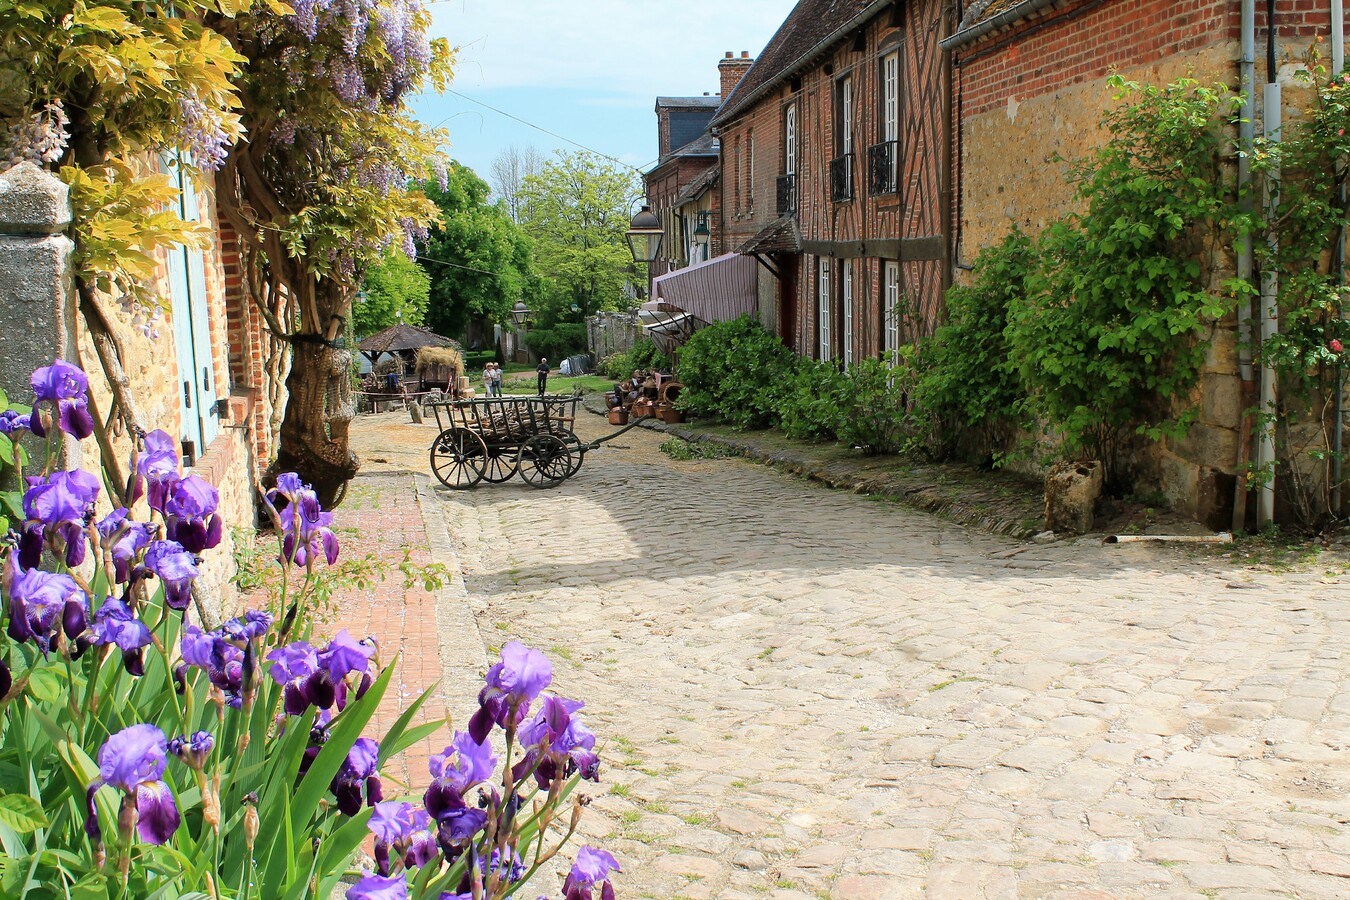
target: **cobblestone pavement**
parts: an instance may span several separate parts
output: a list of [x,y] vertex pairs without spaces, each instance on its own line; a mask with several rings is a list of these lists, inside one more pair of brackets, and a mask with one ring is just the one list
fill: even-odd
[[[1027,545],[974,533],[906,508],[826,489],[738,460],[673,462],[656,450],[661,437],[637,430],[590,457],[578,475],[555,491],[536,492],[518,482],[439,494],[481,630],[490,645],[515,637],[551,653],[558,692],[586,700],[588,721],[604,740],[608,767],[585,828],[623,860],[622,895],[658,898],[933,898],[1350,897],[1350,688],[1343,659],[1350,636],[1350,586],[1323,571],[1279,575],[1247,571],[1216,557],[1134,545]],[[431,432],[407,426],[372,465],[422,470]],[[587,433],[607,429],[598,419],[579,423]]]

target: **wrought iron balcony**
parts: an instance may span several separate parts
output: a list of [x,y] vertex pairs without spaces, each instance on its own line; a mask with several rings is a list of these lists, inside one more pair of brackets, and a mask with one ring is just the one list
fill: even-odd
[[798,200],[797,177],[794,173],[777,177],[777,212],[779,216],[795,216],[798,212]]
[[853,199],[855,195],[853,186],[854,154],[847,153],[831,161],[830,170],[831,197],[834,202],[841,202]]
[[870,191],[872,195],[898,193],[898,149],[899,145],[897,141],[887,141],[872,146],[869,150],[870,172]]

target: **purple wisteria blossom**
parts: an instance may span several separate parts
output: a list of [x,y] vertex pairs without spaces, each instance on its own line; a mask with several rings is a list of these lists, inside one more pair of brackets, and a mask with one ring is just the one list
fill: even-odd
[[614,900],[615,894],[609,878],[611,873],[621,871],[618,861],[608,852],[587,846],[580,849],[577,859],[564,884],[564,900],[593,900],[593,890],[596,885],[601,886],[601,900]]
[[401,876],[387,877],[368,873],[361,880],[349,888],[345,896],[347,900],[405,900],[408,896],[407,881]]
[[479,696],[480,708],[470,720],[469,731],[478,743],[485,741],[494,723],[503,727],[519,725],[526,718],[531,703],[552,682],[552,667],[545,654],[512,640],[501,650],[500,659],[487,673],[486,684]]
[[168,745],[164,733],[154,725],[142,724],[129,727],[110,736],[98,753],[99,777],[88,787],[86,831],[97,840],[101,836],[93,797],[98,789],[106,785],[122,791],[124,809],[134,804],[136,827],[141,839],[147,843],[159,845],[168,841],[180,825],[180,816],[173,793],[162,779],[166,766]]
[[63,630],[72,642],[87,629],[88,597],[69,575],[50,573],[35,569],[22,570],[12,554],[5,575],[10,601],[7,635],[19,644],[31,641],[46,655],[55,648],[58,635]]
[[82,440],[92,435],[94,423],[87,407],[88,378],[78,367],[57,359],[51,366],[40,368],[34,371],[31,378],[31,383],[36,399],[29,427],[37,437],[45,437],[47,427],[37,407],[43,403],[50,403],[55,410],[58,427],[64,432]]
[[22,503],[27,520],[20,541],[21,563],[27,568],[37,568],[44,540],[58,556],[63,556],[67,565],[73,568],[83,563],[88,545],[84,529],[92,514],[101,488],[97,477],[81,469],[67,472],[55,472],[46,479],[31,478]]
[[174,484],[165,503],[166,534],[169,539],[177,542],[190,552],[199,553],[217,546],[222,538],[222,521],[217,511],[219,500],[217,489],[198,476],[189,476]]
[[127,508],[119,508],[96,524],[103,546],[109,551],[113,562],[115,584],[126,584],[131,577],[132,563],[138,554],[149,545],[153,532],[149,525],[132,520]]
[[200,771],[203,767],[207,758],[215,746],[215,739],[212,733],[205,731],[198,731],[189,736],[187,735],[176,737],[169,742],[168,748],[171,753],[192,769]]
[[379,747],[375,741],[368,738],[361,738],[356,741],[330,787],[336,799],[339,810],[345,815],[356,816],[364,803],[372,807],[383,800],[382,784],[378,775]]
[[518,735],[521,746],[527,749],[526,755],[512,772],[517,779],[523,779],[532,771],[541,789],[547,790],[555,779],[569,776],[572,772],[579,771],[584,779],[598,782],[599,758],[594,749],[596,737],[574,714],[584,707],[584,703],[552,696],[545,699],[537,715],[521,728]]
[[131,609],[122,601],[107,597],[94,615],[94,621],[90,629],[92,644],[96,646],[116,645],[122,652],[124,665],[128,673],[138,677],[144,674],[143,649],[152,643],[152,635],[148,626],[136,617]]
[[133,496],[130,502],[134,503],[143,495],[147,496],[148,507],[162,515],[172,490],[179,480],[179,461],[176,441],[169,435],[161,430],[149,432],[144,438],[145,450],[138,458]]
[[154,541],[147,549],[144,558],[145,569],[162,580],[165,591],[165,603],[169,608],[179,611],[186,611],[191,599],[191,586],[200,573],[193,555],[185,550],[182,545],[174,541]]

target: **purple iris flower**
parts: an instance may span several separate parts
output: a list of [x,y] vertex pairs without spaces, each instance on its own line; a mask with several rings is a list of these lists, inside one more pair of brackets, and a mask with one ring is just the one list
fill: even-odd
[[372,807],[383,799],[382,785],[378,775],[379,745],[369,738],[361,738],[356,741],[330,787],[335,796],[339,810],[345,815],[354,816],[360,811],[363,801]]
[[308,642],[299,641],[272,651],[266,658],[272,665],[269,672],[274,681],[284,688],[284,708],[287,715],[298,716],[311,706],[326,711],[336,701],[336,689],[328,671],[321,666],[317,652]]
[[618,861],[610,853],[591,847],[582,847],[578,853],[577,859],[563,886],[565,896],[564,900],[593,900],[593,888],[598,884],[602,885],[601,900],[614,900],[614,891],[609,879],[610,873],[621,871]]
[[12,675],[8,665],[5,660],[0,659],[0,700],[3,700],[9,692],[12,686]]
[[37,569],[21,570],[12,556],[5,577],[9,584],[10,610],[7,632],[10,638],[19,643],[33,641],[45,655],[54,650],[58,633],[64,629],[69,640],[75,640],[87,629],[88,597],[69,575],[48,573]]
[[199,668],[205,671],[211,684],[223,692],[228,706],[236,709],[242,707],[245,652],[229,643],[217,632],[205,633],[195,626],[187,625],[180,644],[184,666]]
[[87,543],[84,528],[91,515],[101,489],[97,476],[81,470],[67,472],[55,472],[45,480],[35,478],[29,479],[30,487],[24,496],[24,509],[29,525],[40,524],[40,530],[26,528],[20,541],[29,541],[29,547],[21,547],[27,562],[32,562],[32,540],[46,538],[58,555],[63,553],[67,565],[73,568],[80,565],[85,558]]
[[164,540],[151,543],[145,553],[144,564],[147,570],[160,578],[164,585],[166,606],[182,612],[188,608],[191,598],[191,586],[200,573],[194,556],[176,541]]
[[412,835],[403,857],[405,867],[409,869],[420,868],[429,864],[441,855],[435,832],[431,829],[432,821],[429,815],[420,809],[414,813],[416,829]]
[[407,861],[406,856],[413,846],[414,840],[420,831],[429,843],[431,836],[427,830],[431,819],[427,814],[406,802],[389,801],[376,804],[368,826],[375,838],[374,855],[380,875],[388,875],[391,870],[391,851],[399,853],[405,859],[405,868],[415,868],[413,864]]
[[142,620],[137,619],[126,603],[109,597],[103,601],[95,615],[91,631],[93,644],[97,646],[116,645],[122,652],[124,665],[128,673],[138,677],[144,674],[143,649],[152,643],[152,633]]
[[451,858],[477,834],[487,826],[488,817],[485,810],[460,806],[443,811],[437,818],[437,840],[442,852]]
[[498,759],[493,754],[490,742],[477,743],[469,733],[457,732],[451,743],[443,752],[432,757],[429,762],[429,770],[434,780],[446,782],[462,796],[474,786],[490,779],[494,773]]
[[519,738],[522,747],[527,748],[527,754],[512,772],[520,780],[533,769],[535,779],[542,789],[547,789],[556,778],[569,776],[573,771],[580,771],[583,778],[598,782],[599,758],[594,749],[596,737],[574,714],[585,706],[583,702],[548,696],[534,718],[520,729]]
[[172,739],[168,745],[169,752],[178,758],[192,769],[200,771],[203,767],[207,758],[215,746],[215,737],[208,731],[198,731],[189,736],[185,735]]
[[[93,433],[93,421],[87,406],[88,379],[84,372],[77,367],[57,359],[52,365],[34,370],[30,381],[36,398],[36,403],[49,402],[56,408],[59,427],[63,431],[82,441]],[[45,428],[35,409],[30,428],[36,436],[45,437]]]
[[11,409],[0,412],[0,433],[9,436],[13,441],[21,437],[23,432],[31,430],[31,416],[27,414],[20,414],[16,410]]
[[352,673],[366,674],[369,670],[369,663],[375,652],[375,645],[370,640],[356,641],[347,630],[343,628],[318,655],[319,663],[330,675],[335,682],[342,680]]
[[249,610],[242,616],[229,620],[221,627],[220,632],[225,639],[234,645],[239,646],[262,639],[270,629],[273,619],[270,614],[256,610]]
[[88,788],[86,831],[97,840],[100,834],[93,796],[105,784],[124,793],[124,805],[134,802],[136,810],[136,826],[141,839],[148,843],[159,845],[168,841],[180,825],[180,816],[173,793],[162,779],[167,762],[167,741],[163,732],[153,725],[141,724],[132,726],[110,736],[98,753],[99,776]]
[[408,890],[406,879],[401,876],[388,877],[372,874],[368,874],[346,891],[346,900],[407,900]]
[[480,708],[470,720],[469,731],[478,743],[485,742],[494,722],[500,726],[517,725],[527,717],[531,702],[552,682],[552,666],[545,655],[516,641],[511,641],[501,650],[500,659],[487,673],[486,684],[479,697]]
[[152,529],[143,523],[132,520],[127,508],[119,508],[97,523],[96,527],[113,560],[115,584],[126,584],[131,576],[132,563],[139,552],[149,545],[152,535]]
[[145,450],[138,460],[132,504],[145,493],[149,507],[163,515],[170,494],[180,478],[177,442],[165,432],[157,430],[144,436]]
[[168,538],[178,542],[187,550],[193,553],[199,553],[217,546],[222,538],[222,521],[217,512],[219,501],[217,489],[201,478],[194,475],[183,479],[174,484],[165,504],[164,512],[167,523],[166,533]]
[[333,519],[331,514],[323,511],[316,492],[302,482],[296,473],[279,474],[275,487],[265,495],[265,500],[282,532],[283,546],[279,561],[284,565],[292,564],[304,568],[321,555],[330,566],[336,563],[339,553],[339,542],[331,527]]

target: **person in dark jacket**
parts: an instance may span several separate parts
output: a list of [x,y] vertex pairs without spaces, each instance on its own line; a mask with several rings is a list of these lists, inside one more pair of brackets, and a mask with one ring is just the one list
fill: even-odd
[[541,358],[539,363],[536,369],[538,381],[538,396],[543,397],[545,394],[547,381],[550,369],[546,358]]

